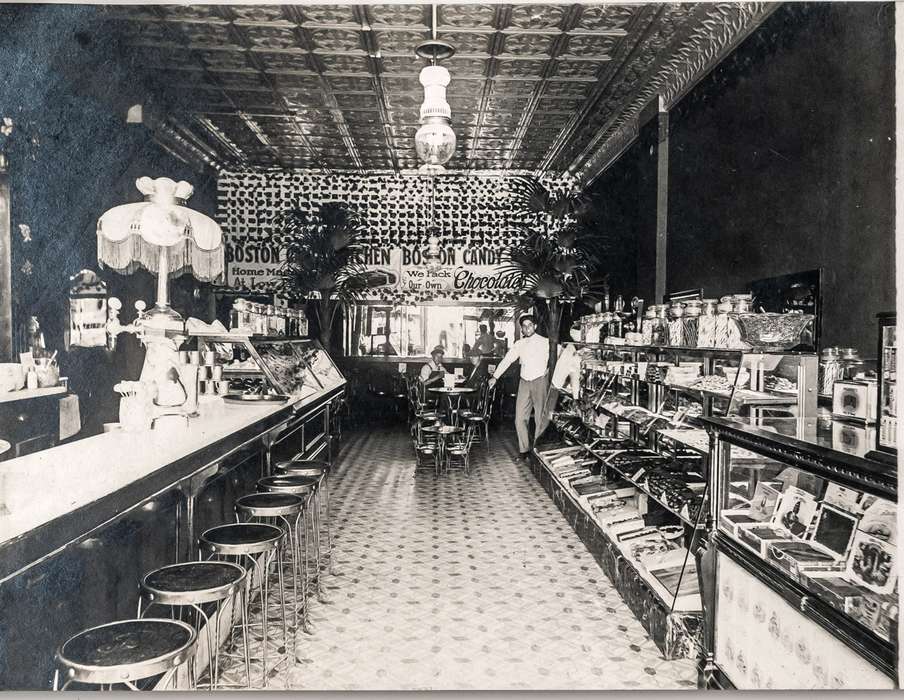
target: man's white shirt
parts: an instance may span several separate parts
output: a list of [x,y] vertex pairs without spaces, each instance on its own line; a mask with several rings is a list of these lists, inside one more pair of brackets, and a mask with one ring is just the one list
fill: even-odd
[[513,364],[516,360],[520,362],[520,378],[526,381],[532,381],[544,375],[547,370],[549,355],[549,342],[547,338],[535,333],[529,337],[524,337],[516,341],[501,361],[493,374],[494,378],[500,378],[512,363]]

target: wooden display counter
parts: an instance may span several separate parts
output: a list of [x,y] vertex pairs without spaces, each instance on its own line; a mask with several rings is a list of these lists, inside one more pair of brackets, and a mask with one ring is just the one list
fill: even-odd
[[331,458],[331,413],[342,398],[342,386],[295,402],[263,406],[226,405],[221,401],[201,405],[201,415],[189,422],[161,423],[157,429],[142,434],[106,433],[0,463],[0,638],[0,689],[49,690],[54,652],[60,643],[84,628],[135,616],[139,577],[163,565],[197,558],[196,537],[207,528],[234,521],[233,502],[238,496],[255,491],[255,480],[268,473],[272,462],[301,453],[310,458]]

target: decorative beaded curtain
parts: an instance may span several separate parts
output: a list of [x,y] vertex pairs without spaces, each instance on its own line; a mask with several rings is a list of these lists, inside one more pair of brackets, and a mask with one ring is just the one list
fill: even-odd
[[[426,230],[430,223],[430,177],[389,174],[328,174],[300,171],[242,171],[221,173],[218,183],[218,219],[227,243],[227,275],[230,285],[242,289],[265,290],[279,265],[277,258],[279,248],[271,222],[275,214],[296,205],[315,214],[321,204],[329,202],[345,204],[363,216],[369,231],[364,243],[374,249],[400,248],[425,250],[427,246]],[[511,224],[530,220],[530,213],[513,208],[505,177],[444,175],[435,177],[435,221],[441,232],[442,248],[483,249],[504,253],[524,232]],[[414,303],[442,299],[501,300],[499,293],[486,290],[475,292],[382,290],[380,300],[397,303]],[[574,183],[564,177],[550,176],[540,180],[551,191],[565,190]],[[256,279],[244,273],[256,267],[267,271]]]

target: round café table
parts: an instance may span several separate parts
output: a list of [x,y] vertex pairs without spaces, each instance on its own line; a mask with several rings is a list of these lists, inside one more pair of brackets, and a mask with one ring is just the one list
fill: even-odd
[[435,463],[435,468],[437,475],[441,473],[441,468],[444,463],[445,443],[446,436],[453,434],[458,434],[463,432],[465,429],[459,426],[441,424],[443,425],[428,425],[421,428],[422,432],[430,434],[436,434],[438,438]]
[[454,425],[458,425],[458,414],[461,398],[463,395],[476,393],[476,388],[462,387],[439,387],[429,389],[430,392],[446,397],[448,401],[448,407],[450,422]]

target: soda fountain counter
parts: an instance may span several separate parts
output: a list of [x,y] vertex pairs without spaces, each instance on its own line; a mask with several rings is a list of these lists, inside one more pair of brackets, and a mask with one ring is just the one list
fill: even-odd
[[[241,347],[259,364],[255,370],[246,362],[248,379],[270,380],[275,355],[286,375],[294,377],[293,386],[255,386],[264,399],[243,401],[240,397],[200,393],[196,417],[170,416],[142,432],[111,431],[0,463],[0,610],[0,689],[50,689],[54,650],[79,630],[134,615],[139,576],[152,568],[196,558],[196,537],[205,529],[234,520],[233,504],[236,497],[255,490],[255,480],[269,473],[271,461],[296,456],[331,460],[334,452],[338,410],[343,400],[345,381],[328,356],[314,341],[279,341],[282,345],[229,335],[199,339],[199,356],[217,359],[207,373],[219,376],[224,347]],[[232,380],[208,381],[215,390]],[[204,349],[216,343],[216,355]],[[290,364],[285,353],[297,353]]]

